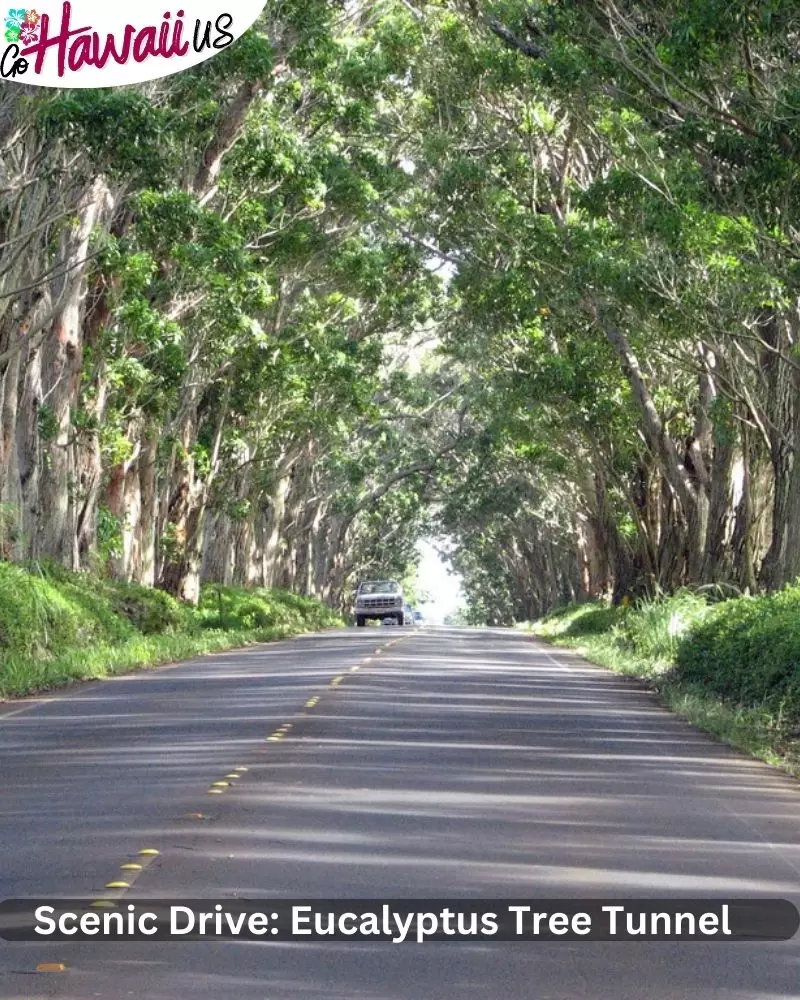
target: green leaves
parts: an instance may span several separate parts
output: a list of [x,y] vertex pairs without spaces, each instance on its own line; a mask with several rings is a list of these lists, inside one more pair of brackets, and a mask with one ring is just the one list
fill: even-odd
[[123,179],[159,186],[166,184],[178,165],[178,150],[167,140],[175,118],[170,109],[153,103],[139,90],[127,88],[123,89],[64,91],[37,101],[37,120],[47,138],[63,140],[68,148],[85,153],[95,173],[105,173],[118,180]]
[[[450,534],[477,615],[505,621],[564,597],[671,586],[694,575],[752,577],[776,490],[770,463],[794,427],[775,387],[792,385],[793,318],[798,294],[798,69],[791,51],[793,4],[671,0],[665,4],[508,0],[475,5],[449,0],[353,4],[292,0],[268,6],[252,31],[212,61],[143,89],[59,93],[24,100],[35,141],[30,161],[59,196],[9,248],[22,258],[32,246],[41,259],[16,283],[54,304],[63,293],[80,315],[74,331],[77,396],[41,417],[37,441],[48,446],[68,418],[82,450],[68,476],[104,484],[151,491],[159,524],[124,528],[160,540],[153,558],[181,573],[219,540],[236,538],[236,574],[293,574],[336,597],[367,566],[402,576],[421,530]],[[87,190],[103,177],[88,262],[71,258]],[[0,207],[0,237],[33,200],[22,173]],[[714,561],[714,528],[695,544],[687,526],[716,520],[736,551]],[[16,297],[6,333],[42,306],[24,293]],[[764,497],[733,502],[735,475],[760,484]],[[207,572],[235,572],[220,550]],[[156,466],[142,455],[160,441]]]

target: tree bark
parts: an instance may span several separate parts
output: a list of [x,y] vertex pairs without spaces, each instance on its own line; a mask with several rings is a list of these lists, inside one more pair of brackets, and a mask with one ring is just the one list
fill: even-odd
[[798,379],[796,369],[782,359],[781,354],[789,354],[796,340],[795,331],[787,318],[772,314],[766,319],[763,338],[771,350],[765,350],[762,360],[762,367],[767,383],[768,430],[774,486],[772,513],[772,530],[770,547],[760,570],[760,585],[768,590],[777,589],[800,570],[800,532],[791,525],[800,515],[800,501],[796,495],[798,479],[795,456],[800,439],[800,401],[798,397]]

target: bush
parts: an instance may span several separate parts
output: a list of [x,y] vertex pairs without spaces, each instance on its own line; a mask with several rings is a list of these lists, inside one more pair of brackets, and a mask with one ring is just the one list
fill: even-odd
[[69,575],[61,579],[52,578],[44,571],[35,573],[7,563],[0,563],[0,648],[5,656],[44,657],[56,656],[70,649],[86,648],[92,644],[124,641],[134,633],[130,624],[119,617],[105,596],[90,589],[82,579]]
[[545,637],[575,637],[600,634],[609,631],[622,614],[623,610],[598,601],[575,604],[569,604],[558,607],[533,626],[536,633]]
[[133,584],[74,574],[58,566],[38,565],[28,569],[0,561],[0,698],[47,689],[82,679],[104,677],[114,673],[216,650],[342,624],[342,620],[321,602],[279,590],[249,590],[211,585],[203,588],[199,609],[183,604],[164,592]]
[[800,721],[800,586],[794,585],[772,595],[752,598],[738,598],[720,603],[711,610],[705,620],[688,632],[676,650],[676,676],[681,680],[702,685],[706,689],[735,704],[747,707],[763,707],[795,723]]
[[295,628],[302,624],[307,628],[322,628],[340,621],[322,602],[281,590],[262,588],[250,590],[213,584],[202,588],[199,611],[200,621],[203,628],[248,630],[280,627]]
[[573,616],[564,630],[563,635],[574,636],[598,635],[607,631],[612,628],[622,615],[622,609],[614,607],[594,606],[587,606],[585,610]]
[[608,608],[598,603],[567,606],[530,627],[534,633],[552,642],[579,650],[584,656],[617,672],[648,679],[655,684],[667,704],[694,723],[739,748],[774,764],[779,763],[800,778],[800,582],[775,594],[753,598],[729,596],[734,588],[715,585],[693,591],[683,590],[670,597],[644,599],[626,608]]
[[117,612],[124,617],[141,633],[146,635],[169,633],[190,629],[194,624],[196,616],[194,609],[182,604],[164,591],[145,587],[134,583],[115,582],[106,585],[110,602]]
[[689,590],[680,590],[670,597],[644,598],[628,609],[616,625],[614,639],[639,656],[656,664],[671,664],[675,659],[682,637],[709,615],[710,607],[705,597]]

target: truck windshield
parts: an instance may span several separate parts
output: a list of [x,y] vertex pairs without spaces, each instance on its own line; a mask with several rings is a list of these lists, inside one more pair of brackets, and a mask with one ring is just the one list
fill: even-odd
[[362,584],[359,590],[360,594],[396,593],[399,589],[398,584],[394,581],[370,581]]

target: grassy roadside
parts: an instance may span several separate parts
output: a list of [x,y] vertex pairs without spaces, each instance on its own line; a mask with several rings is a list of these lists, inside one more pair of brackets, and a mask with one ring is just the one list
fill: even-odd
[[665,706],[692,724],[740,750],[800,778],[800,591],[796,586],[769,597],[714,601],[689,591],[656,601],[641,601],[627,608],[613,608],[597,603],[564,606],[542,620],[518,626],[553,645],[568,648],[614,672],[643,679],[660,696]]
[[341,619],[320,602],[284,591],[213,586],[204,587],[198,608],[183,605],[164,593],[135,585],[68,573],[58,567],[37,567],[33,570],[0,562],[0,700],[58,688],[77,681],[102,678],[141,668],[151,667],[209,653],[344,624]]

